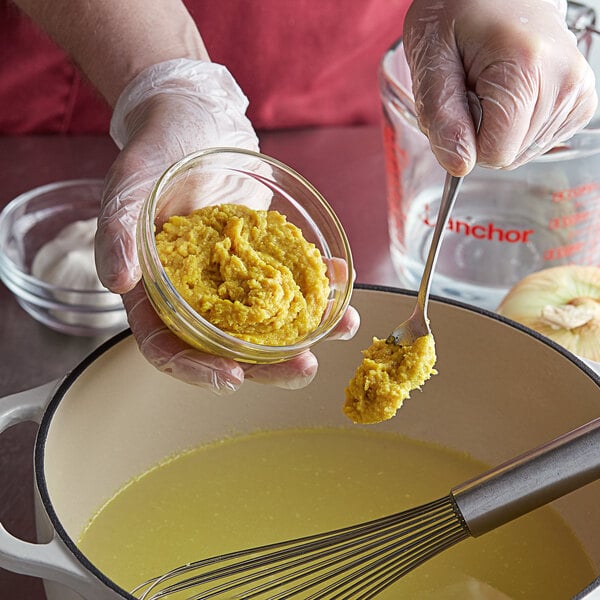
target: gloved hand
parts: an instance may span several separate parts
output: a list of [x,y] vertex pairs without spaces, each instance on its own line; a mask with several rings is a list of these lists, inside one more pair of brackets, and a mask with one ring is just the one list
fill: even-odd
[[[287,388],[299,388],[309,383],[317,372],[317,359],[308,351],[290,361],[273,365],[248,365],[203,353],[190,347],[169,331],[153,309],[142,285],[135,240],[136,225],[140,208],[159,176],[172,164],[191,152],[214,146],[229,146],[258,151],[258,140],[250,122],[245,115],[247,100],[231,75],[224,66],[208,62],[176,59],[153,66],[139,74],[123,91],[115,107],[111,124],[111,136],[122,150],[108,173],[95,242],[96,264],[101,281],[111,291],[122,294],[131,329],[141,351],[148,361],[160,370],[186,382],[206,387],[221,393],[236,390],[246,378]],[[352,337],[359,326],[358,313],[350,307],[332,336],[339,339]]]
[[[594,75],[565,22],[566,0],[437,0],[414,0],[406,16],[403,39],[408,64],[411,71],[416,108],[420,127],[428,137],[433,151],[440,164],[453,175],[465,175],[476,163],[493,168],[513,169],[547,151],[558,143],[566,140],[586,125],[593,115],[597,104]],[[466,89],[474,90],[481,101],[483,117],[480,131],[476,138],[466,99]]]

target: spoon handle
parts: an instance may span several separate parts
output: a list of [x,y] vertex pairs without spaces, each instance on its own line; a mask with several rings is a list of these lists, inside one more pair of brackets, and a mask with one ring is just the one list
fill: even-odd
[[425,264],[419,289],[417,299],[417,303],[424,314],[427,314],[429,296],[431,285],[431,279],[439,253],[441,243],[441,239],[448,222],[449,216],[454,204],[463,180],[463,177],[452,176],[447,174],[445,180],[444,188],[436,222],[430,243],[430,247]]
[[[450,213],[453,207],[464,177],[453,176],[447,173],[437,218],[433,233],[418,292],[417,305],[423,315],[427,315],[428,304],[431,285],[431,279],[438,257],[442,237],[447,225]],[[476,94],[468,90],[467,97],[476,133],[478,133],[481,125],[482,117],[482,110],[480,102]]]

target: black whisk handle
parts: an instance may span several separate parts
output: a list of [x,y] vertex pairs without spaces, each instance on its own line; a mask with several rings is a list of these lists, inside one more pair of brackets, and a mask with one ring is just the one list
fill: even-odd
[[452,489],[451,495],[471,535],[476,537],[510,521],[600,478],[600,417],[589,422],[547,443],[508,461]]

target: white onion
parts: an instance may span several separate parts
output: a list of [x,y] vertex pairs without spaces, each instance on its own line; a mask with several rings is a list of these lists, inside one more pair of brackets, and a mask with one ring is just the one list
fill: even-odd
[[516,284],[508,293],[498,307],[497,312],[502,315],[529,327],[553,340],[578,356],[591,361],[600,362],[600,267],[588,266],[567,265],[542,270],[529,275]]

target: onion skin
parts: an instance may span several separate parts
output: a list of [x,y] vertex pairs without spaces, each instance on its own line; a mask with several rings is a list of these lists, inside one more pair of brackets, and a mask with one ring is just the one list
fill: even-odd
[[[553,340],[575,354],[592,361],[600,362],[600,267],[588,266],[566,265],[542,270],[529,275],[516,284],[507,294],[497,309],[497,313],[518,322]],[[565,307],[573,307],[583,317],[584,325],[571,326],[567,317],[564,322],[548,320],[543,314],[560,312]],[[559,310],[550,310],[554,307]]]

